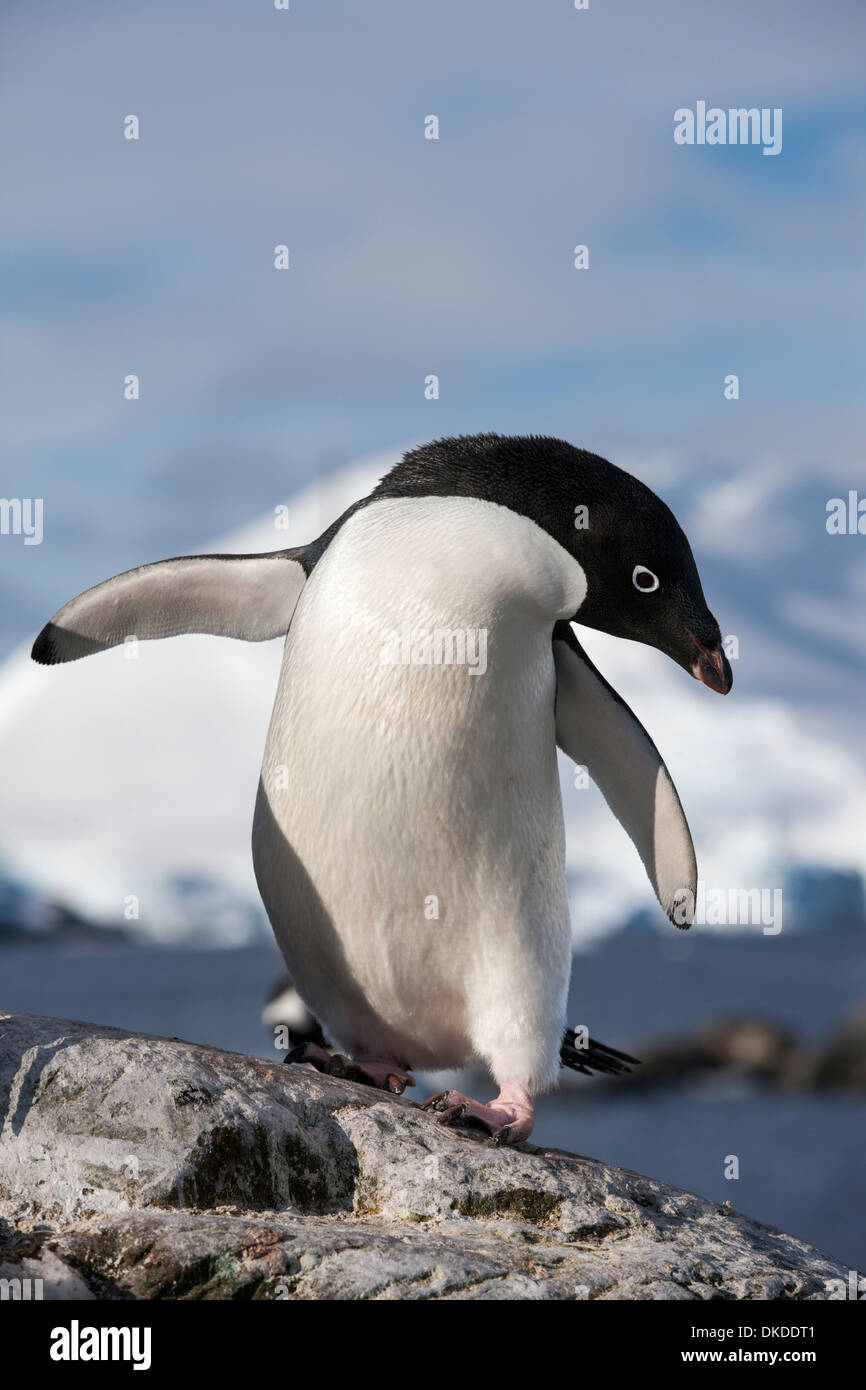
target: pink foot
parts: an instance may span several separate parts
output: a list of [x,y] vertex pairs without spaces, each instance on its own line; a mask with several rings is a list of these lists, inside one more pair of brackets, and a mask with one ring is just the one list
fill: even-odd
[[303,1043],[288,1052],[284,1061],[291,1063],[309,1063],[321,1072],[400,1095],[408,1087],[414,1087],[416,1083],[412,1074],[400,1064],[386,1058],[359,1058],[351,1059],[337,1053],[333,1054],[314,1043]]
[[501,1087],[499,1096],[486,1106],[453,1089],[430,1097],[421,1108],[436,1114],[440,1124],[464,1123],[480,1127],[490,1134],[493,1142],[499,1144],[515,1144],[528,1138],[534,1127],[534,1109],[531,1096],[525,1087],[511,1083]]

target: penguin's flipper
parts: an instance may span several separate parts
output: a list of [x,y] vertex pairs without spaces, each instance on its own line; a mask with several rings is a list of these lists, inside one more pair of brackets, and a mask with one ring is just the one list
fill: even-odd
[[286,633],[307,575],[303,548],[251,555],[212,555],[179,557],[130,570],[89,589],[62,607],[37,637],[30,655],[42,665],[66,662],[122,644],[127,637],[148,640],[188,633],[206,633],[252,641],[266,640]]
[[558,621],[553,628],[553,647],[557,676],[556,713],[556,741],[564,753],[588,771],[637,848],[662,908],[677,927],[688,928],[693,918],[698,879],[694,846],[679,797],[657,748],[635,715],[592,664],[567,621]]

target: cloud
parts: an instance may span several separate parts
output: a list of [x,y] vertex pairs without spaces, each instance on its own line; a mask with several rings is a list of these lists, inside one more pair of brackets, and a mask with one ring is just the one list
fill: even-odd
[[[859,316],[851,291],[861,245],[856,180],[864,160],[858,6],[777,0],[760,8],[742,0],[717,10],[677,0],[660,11],[639,1],[587,10],[486,0],[425,6],[296,3],[291,10],[174,0],[138,8],[104,3],[13,5],[5,18],[1,124],[20,133],[6,153],[3,263],[13,284],[0,325],[8,345],[1,393],[11,492],[44,496],[50,526],[26,587],[35,600],[230,526],[299,481],[387,441],[483,428],[559,433],[611,457],[643,457],[662,491],[672,489],[710,558],[744,564],[750,534],[783,552],[810,533],[805,509],[778,516],[771,493],[754,495],[756,460],[776,453],[802,479],[856,468],[864,414],[856,402],[863,362]],[[787,140],[780,158],[749,160],[753,150],[692,150],[673,145],[673,110],[697,98],[785,106]],[[736,521],[720,533],[704,485],[740,508]],[[726,371],[741,373],[741,401],[725,403],[720,388]],[[124,141],[120,122],[131,111],[142,117],[142,140]],[[36,616],[27,598],[8,620],[23,635]],[[0,546],[0,582],[9,585],[19,557]],[[291,245],[292,270],[272,269],[274,244]],[[590,271],[572,269],[572,247],[590,244]],[[441,140],[423,140],[423,116],[440,114]],[[123,400],[126,373],[141,376],[141,400]],[[426,373],[440,375],[440,400],[423,400]]]

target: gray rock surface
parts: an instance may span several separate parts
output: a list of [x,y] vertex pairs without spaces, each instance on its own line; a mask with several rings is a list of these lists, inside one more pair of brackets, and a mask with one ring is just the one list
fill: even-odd
[[814,1085],[859,1091],[866,1090],[866,1003],[861,1003],[845,1021],[817,1058],[811,1080]]
[[685,1192],[597,1161],[528,1144],[505,1150],[468,1131],[443,1128],[411,1102],[301,1067],[275,1064],[198,1045],[54,1019],[0,1013],[0,1278],[42,1278],[45,1298],[529,1299],[824,1299],[829,1280],[848,1279],[848,1269],[798,1240]]

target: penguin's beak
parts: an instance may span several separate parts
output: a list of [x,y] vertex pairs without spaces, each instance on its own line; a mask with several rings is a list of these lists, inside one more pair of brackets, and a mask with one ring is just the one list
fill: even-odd
[[690,666],[691,675],[718,693],[727,694],[732,687],[733,677],[730,664],[719,643],[707,648],[689,629],[689,634],[695,646],[695,654]]

